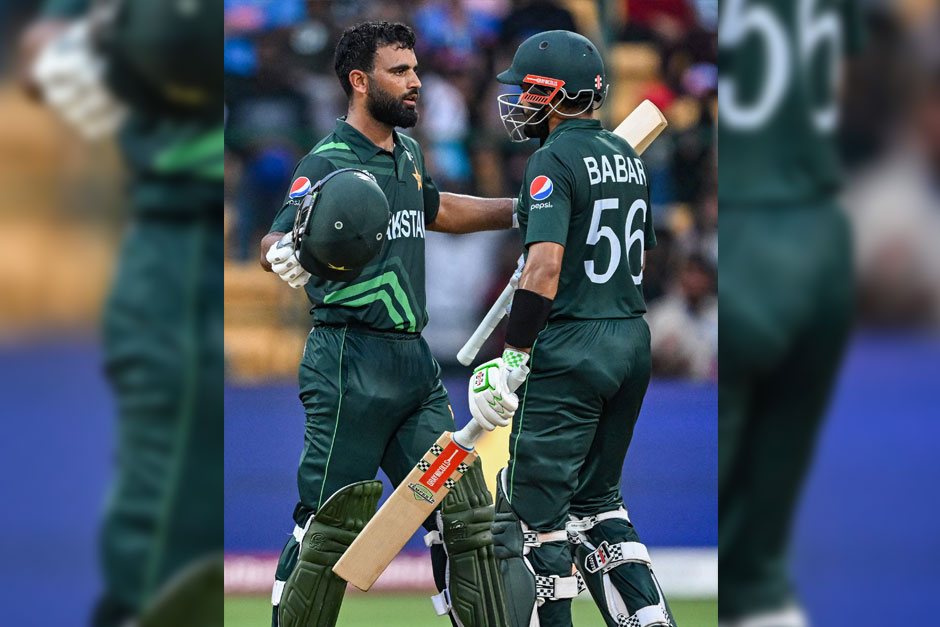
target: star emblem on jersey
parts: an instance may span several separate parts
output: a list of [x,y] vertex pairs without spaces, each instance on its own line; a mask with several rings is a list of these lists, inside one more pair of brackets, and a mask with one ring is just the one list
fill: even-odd
[[541,175],[534,178],[530,184],[529,193],[532,199],[539,201],[545,200],[552,194],[553,186],[551,179],[543,175]]
[[601,89],[602,83],[602,78],[598,73],[595,78],[595,86],[597,90]]
[[421,176],[418,172],[415,164],[413,162],[414,172],[412,175],[416,180],[417,184],[418,190],[421,190],[423,185]]
[[311,190],[311,181],[306,177],[298,177],[292,184],[289,193],[289,198],[297,198],[305,196]]

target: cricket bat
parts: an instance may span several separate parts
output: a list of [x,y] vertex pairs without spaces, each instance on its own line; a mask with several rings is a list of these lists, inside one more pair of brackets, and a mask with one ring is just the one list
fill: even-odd
[[363,591],[368,590],[423,522],[441,502],[478,457],[473,445],[483,432],[483,428],[472,419],[465,427],[455,433],[444,432],[399,485],[332,568],[334,573]]
[[[622,121],[613,132],[628,142],[638,154],[642,154],[667,126],[667,120],[659,109],[650,100],[645,100]],[[458,353],[457,358],[461,364],[468,366],[472,363],[478,352],[506,313],[518,283],[518,276],[514,275],[513,279],[505,288],[472,335]],[[520,268],[523,262],[520,256]]]

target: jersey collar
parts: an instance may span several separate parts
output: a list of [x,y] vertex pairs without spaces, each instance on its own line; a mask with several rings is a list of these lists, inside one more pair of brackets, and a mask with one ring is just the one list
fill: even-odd
[[[394,154],[378,146],[356,129],[346,122],[346,116],[338,118],[333,133],[346,143],[362,163],[366,163],[377,154],[382,153],[390,154],[394,156]],[[403,148],[402,144],[397,131],[393,130],[392,135],[395,148]]]
[[600,120],[592,118],[573,118],[562,121],[559,125],[555,127],[546,139],[546,141],[553,138],[562,132],[575,129],[602,129]]

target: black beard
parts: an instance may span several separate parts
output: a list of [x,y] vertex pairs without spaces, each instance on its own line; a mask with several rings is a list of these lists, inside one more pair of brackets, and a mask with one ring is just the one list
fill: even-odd
[[526,124],[523,128],[524,135],[529,138],[538,139],[545,139],[549,134],[549,129],[547,116],[541,121],[534,124]]
[[382,123],[394,127],[409,128],[415,126],[419,117],[416,109],[410,109],[406,107],[402,99],[395,96],[370,83],[370,88],[367,94],[366,102],[368,111],[373,118]]

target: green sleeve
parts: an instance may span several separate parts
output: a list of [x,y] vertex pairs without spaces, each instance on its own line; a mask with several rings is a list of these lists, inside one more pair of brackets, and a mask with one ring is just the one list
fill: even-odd
[[293,173],[290,186],[285,194],[284,201],[273,222],[270,232],[289,232],[293,226],[296,210],[304,196],[292,197],[291,190],[301,189],[304,184],[304,178],[311,187],[332,171],[337,169],[328,159],[308,153],[298,164]]
[[69,18],[76,17],[85,13],[89,6],[91,0],[46,0],[43,6],[43,15],[48,18],[55,17]]
[[433,223],[438,213],[440,204],[440,192],[430,174],[425,167],[423,153],[420,158],[422,163],[422,191],[424,203],[424,219],[425,225]]
[[524,244],[527,248],[532,243],[547,241],[566,246],[571,214],[571,201],[574,184],[574,177],[568,168],[557,155],[547,150],[538,150],[529,160],[526,166],[520,203],[522,211],[527,215],[527,224]]

